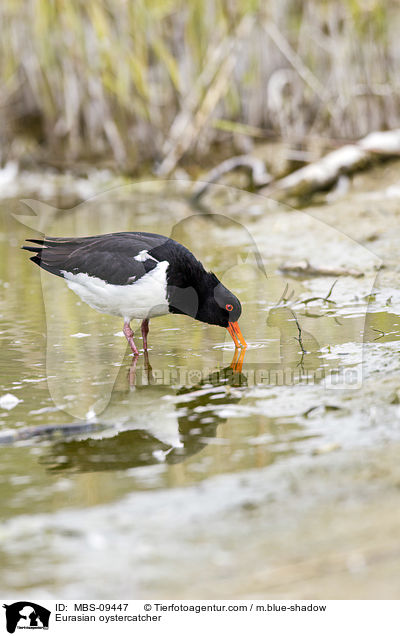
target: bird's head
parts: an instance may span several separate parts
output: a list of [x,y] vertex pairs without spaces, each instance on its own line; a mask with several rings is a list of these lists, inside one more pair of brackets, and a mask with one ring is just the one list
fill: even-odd
[[228,328],[229,322],[237,322],[242,312],[241,304],[238,298],[231,292],[220,282],[216,279],[218,284],[209,286],[205,295],[201,300],[197,313],[196,319],[209,324],[216,325]]
[[247,346],[238,326],[238,320],[242,312],[242,308],[239,299],[218,280],[213,273],[211,274],[208,283],[207,290],[200,304],[197,312],[196,319],[209,324],[216,325],[227,328],[236,346]]
[[190,282],[194,280],[195,284],[189,285],[182,284],[181,280],[177,280],[178,285],[168,284],[168,297],[170,313],[184,314],[206,323],[227,328],[234,342],[236,347],[247,347],[237,322],[242,312],[241,304],[238,298],[223,285],[213,273],[207,273],[203,270],[197,278],[192,276]]

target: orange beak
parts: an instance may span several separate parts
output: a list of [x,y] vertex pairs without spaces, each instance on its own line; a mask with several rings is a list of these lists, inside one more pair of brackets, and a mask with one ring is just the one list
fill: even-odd
[[[241,349],[235,348],[234,356],[230,366],[233,370],[234,372],[238,372],[241,373],[242,371],[243,363],[246,351],[246,347]],[[240,355],[239,353],[240,350]]]
[[228,325],[227,329],[231,336],[235,344],[235,347],[238,348],[240,347],[247,348],[247,344],[244,339],[239,327],[238,322],[229,322]]

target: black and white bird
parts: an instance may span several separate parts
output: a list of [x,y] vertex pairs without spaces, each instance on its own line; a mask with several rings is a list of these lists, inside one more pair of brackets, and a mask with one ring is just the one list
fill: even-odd
[[120,232],[95,236],[74,238],[48,237],[41,239],[26,239],[35,246],[22,246],[27,250],[35,253],[31,260],[45,270],[64,278],[69,288],[91,307],[103,313],[120,316],[124,319],[123,331],[134,355],[138,355],[130,323],[131,319],[140,319],[144,350],[147,350],[147,338],[150,318],[167,314],[185,314],[203,322],[227,328],[237,348],[247,346],[237,323],[242,311],[239,299],[225,287],[212,272],[207,272],[203,266],[186,247],[172,239],[161,235],[143,232]]

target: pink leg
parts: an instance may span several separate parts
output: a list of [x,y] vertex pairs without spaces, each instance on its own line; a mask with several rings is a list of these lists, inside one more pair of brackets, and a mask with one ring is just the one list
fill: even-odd
[[133,338],[134,334],[130,326],[129,322],[124,322],[123,332],[127,340],[134,355],[134,356],[138,356],[139,352],[134,342]]
[[143,341],[143,346],[145,351],[147,351],[147,335],[149,332],[149,319],[144,319],[141,324],[141,330]]

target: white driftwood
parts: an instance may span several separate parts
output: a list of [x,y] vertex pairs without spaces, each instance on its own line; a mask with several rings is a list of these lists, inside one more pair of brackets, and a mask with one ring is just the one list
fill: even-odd
[[333,185],[342,174],[350,174],[369,165],[377,156],[400,156],[400,128],[395,130],[371,133],[355,144],[349,144],[331,152],[321,159],[298,170],[283,178],[276,181],[261,189],[261,193],[268,196],[281,194],[287,196],[303,196],[319,190],[325,189]]
[[225,174],[239,168],[243,168],[250,172],[254,187],[260,187],[270,183],[272,179],[271,175],[267,172],[264,161],[258,158],[248,155],[239,155],[230,158],[222,162],[202,177],[201,181],[195,185],[193,196],[194,200],[199,200],[204,194],[211,184],[216,182]]

